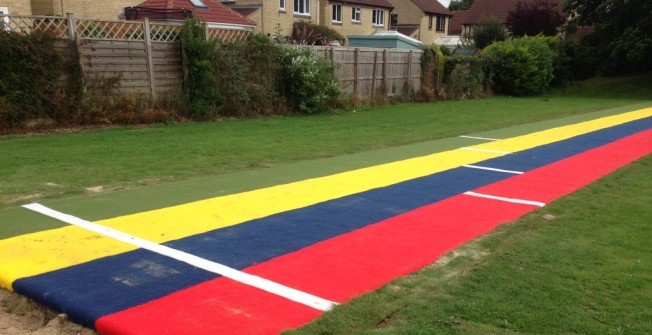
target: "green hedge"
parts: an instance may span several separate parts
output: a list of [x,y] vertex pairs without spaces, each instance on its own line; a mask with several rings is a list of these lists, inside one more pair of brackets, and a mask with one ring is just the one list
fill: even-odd
[[496,92],[502,94],[520,96],[541,94],[547,91],[553,78],[553,68],[554,54],[546,43],[541,39],[534,37],[526,37],[493,43],[482,52],[481,57],[486,60],[492,89]]
[[0,124],[6,126],[20,123],[28,119],[51,117],[51,104],[62,99],[63,92],[59,88],[59,79],[62,73],[63,60],[54,48],[54,38],[46,34],[36,33],[29,35],[0,31]]
[[476,98],[484,95],[486,83],[486,64],[484,60],[475,56],[467,56],[463,57],[446,57],[444,64],[444,87],[447,98],[452,99]]

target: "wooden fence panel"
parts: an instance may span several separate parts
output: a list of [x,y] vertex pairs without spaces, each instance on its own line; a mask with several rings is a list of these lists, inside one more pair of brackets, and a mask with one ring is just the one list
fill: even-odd
[[420,50],[387,49],[367,48],[333,47],[312,47],[315,53],[332,61],[337,64],[335,73],[338,78],[343,92],[356,94],[362,98],[368,98],[381,91],[384,85],[385,94],[389,95],[406,94],[408,89],[415,91],[419,90],[421,86]]
[[[13,31],[27,33],[35,30],[51,32],[59,38],[55,45],[66,64],[78,56],[73,54],[73,45],[77,44],[80,63],[84,77],[84,84],[86,88],[106,87],[109,83],[116,86],[119,92],[135,92],[155,96],[173,90],[180,90],[183,80],[183,64],[179,39],[180,24],[171,23],[150,23],[147,19],[143,21],[111,21],[76,19],[72,13],[65,17],[8,16],[8,27]],[[415,91],[420,89],[421,82],[420,51],[416,50],[334,47],[312,47],[315,53],[337,64],[335,72],[343,92],[355,94],[362,98],[368,98],[384,89],[386,95],[405,94],[407,89]],[[207,30],[210,37],[229,41],[245,39],[249,32],[245,31],[217,29],[211,29]],[[70,73],[64,73],[61,78],[61,83],[66,83],[70,78]]]
[[180,90],[183,82],[183,68],[180,43],[160,42],[152,42],[152,56],[154,76],[155,88],[157,94],[162,94],[171,91]]
[[149,93],[151,88],[150,83],[145,41],[125,41],[94,39],[79,39],[79,50],[86,86],[90,88],[114,88],[123,93]]

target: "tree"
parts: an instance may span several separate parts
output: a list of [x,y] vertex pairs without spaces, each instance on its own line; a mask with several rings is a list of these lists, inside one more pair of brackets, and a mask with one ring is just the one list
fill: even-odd
[[492,18],[485,19],[479,24],[474,26],[472,34],[473,40],[477,48],[482,49],[494,42],[503,41],[507,38],[507,34],[504,26],[499,20],[494,17],[490,17]]
[[509,12],[506,20],[506,24],[514,37],[531,36],[535,36],[541,34],[548,36],[555,36],[558,32],[558,28],[564,23],[565,19],[560,10],[559,4],[557,2],[545,0],[536,0],[532,1],[519,1],[515,10]]
[[646,70],[652,69],[652,0],[595,0],[591,1],[581,0],[567,0],[564,4],[564,11],[572,17],[565,27],[572,33],[577,27],[586,26],[594,26],[595,32],[582,42],[593,51],[599,61],[600,70],[608,74]]
[[469,10],[472,5],[474,0],[452,0],[449,5],[448,9],[451,11],[464,10]]

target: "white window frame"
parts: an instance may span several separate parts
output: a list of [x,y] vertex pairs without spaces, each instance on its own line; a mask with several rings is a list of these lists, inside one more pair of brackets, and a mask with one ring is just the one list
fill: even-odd
[[[310,0],[294,0],[294,14],[301,15],[310,15]],[[303,4],[303,11],[300,11],[302,6]]]
[[384,10],[379,8],[374,8],[372,12],[372,25],[375,26],[384,26]]
[[279,0],[279,10],[284,11],[286,10],[286,0]]
[[337,23],[342,23],[342,5],[340,4],[333,4],[332,7],[332,22]]
[[352,22],[356,22],[357,23],[361,22],[361,7],[352,7],[352,19],[351,17]]

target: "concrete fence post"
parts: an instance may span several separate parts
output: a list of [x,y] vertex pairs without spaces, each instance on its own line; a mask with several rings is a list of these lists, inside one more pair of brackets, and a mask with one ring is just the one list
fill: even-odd
[[146,47],[147,66],[148,72],[149,81],[150,95],[153,100],[156,99],[156,96],[153,60],[152,54],[153,52],[152,48],[151,33],[149,18],[145,18],[143,23],[144,27],[144,35]]

